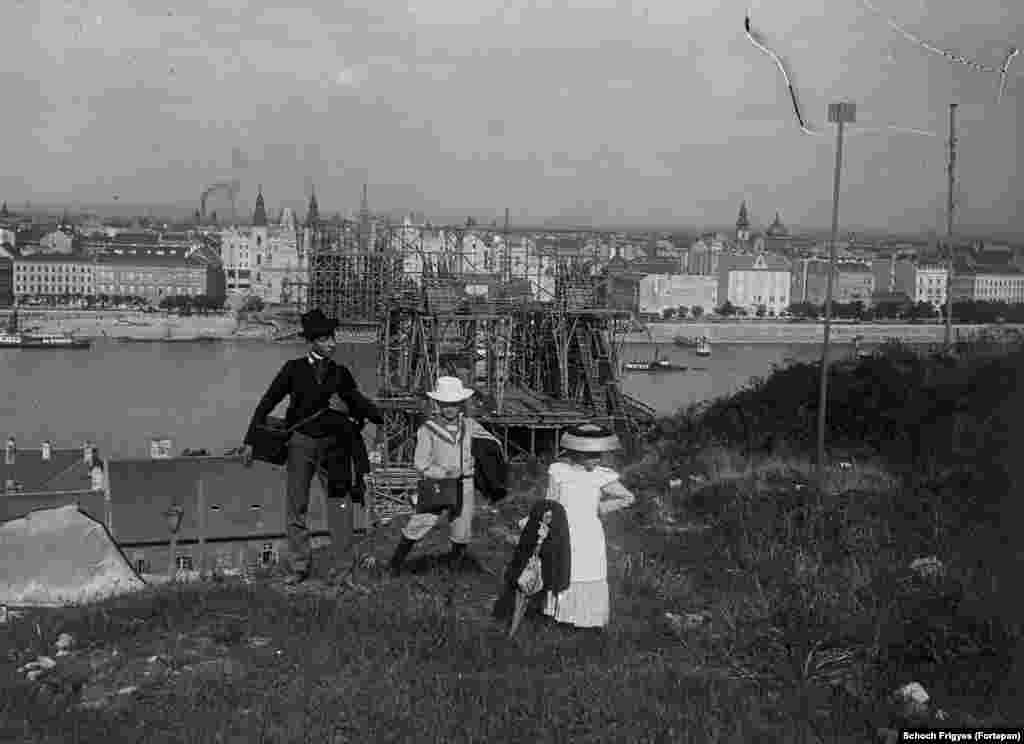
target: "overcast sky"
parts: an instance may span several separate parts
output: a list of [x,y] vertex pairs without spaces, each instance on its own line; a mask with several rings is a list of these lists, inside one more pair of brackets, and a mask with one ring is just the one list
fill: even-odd
[[[747,0],[655,0],[651,2],[478,0],[306,0],[307,9],[278,8],[263,0],[189,0],[160,4],[146,0],[12,0],[5,5],[0,62],[4,127],[0,195],[16,207],[26,200],[92,202],[196,202],[205,184],[240,177],[244,204],[251,205],[260,182],[271,210],[304,201],[313,182],[325,211],[357,208],[361,183],[368,180],[374,209],[410,208],[436,214],[502,213],[507,205],[514,220],[552,216],[708,224],[730,223],[746,197],[755,223],[766,225],[778,209],[787,223],[811,228],[830,224],[834,136],[810,137],[799,132],[779,71],[742,33]],[[941,136],[863,135],[846,140],[841,224],[908,229],[937,226],[945,203],[945,144],[949,102],[960,102],[960,161],[964,223],[1024,230],[1021,126],[1024,103],[1024,54],[1016,59],[1002,103],[995,105],[998,78],[950,63],[911,44],[855,0],[753,0],[753,26],[789,62],[807,118],[823,128],[827,103],[847,97],[858,104],[858,123],[930,129]],[[1024,4],[1016,0],[874,0],[875,4],[921,37],[997,68],[1010,45],[1024,46]]]

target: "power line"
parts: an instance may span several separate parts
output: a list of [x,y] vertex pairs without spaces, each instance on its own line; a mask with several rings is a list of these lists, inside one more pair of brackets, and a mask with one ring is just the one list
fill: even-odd
[[1000,102],[1005,90],[1009,66],[1019,52],[1018,48],[1010,46],[1002,64],[999,68],[981,63],[950,50],[941,48],[919,37],[886,15],[869,0],[858,0],[863,6],[883,19],[891,29],[895,31],[912,43],[929,52],[944,57],[947,61],[965,66],[980,72],[999,75],[999,82],[996,103]]
[[[811,136],[824,136],[824,131],[810,125],[804,117],[800,105],[796,90],[786,64],[778,54],[767,46],[751,25],[749,9],[744,20],[744,31],[749,41],[760,51],[772,59],[782,75],[788,91],[799,128],[805,134]],[[846,132],[847,136],[860,134],[899,133],[938,137],[937,133],[917,128],[890,125],[882,127],[854,129]]]

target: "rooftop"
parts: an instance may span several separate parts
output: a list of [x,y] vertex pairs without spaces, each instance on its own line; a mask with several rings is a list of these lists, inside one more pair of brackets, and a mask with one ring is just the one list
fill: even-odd
[[166,459],[139,459],[110,461],[108,468],[109,488],[113,514],[113,533],[120,544],[158,543],[168,541],[168,528],[163,512],[176,503],[185,509],[178,538],[186,540],[198,537],[198,488],[201,481],[206,503],[206,539],[237,539],[259,534],[283,533],[285,528],[284,498],[285,476],[283,469],[257,461],[247,468],[237,458],[215,457],[178,457]]
[[91,484],[91,476],[84,462],[84,456],[82,448],[70,449],[51,448],[51,458],[44,461],[40,445],[29,449],[17,448],[13,465],[6,464],[5,453],[0,453],[0,489],[9,479],[21,484],[23,491],[28,492],[75,490],[81,488],[89,488]]
[[740,255],[728,257],[728,270],[747,271],[789,271],[791,267],[789,261],[782,257],[768,252],[755,255]]
[[118,255],[114,253],[102,253],[95,257],[96,263],[100,265],[149,266],[185,267],[190,268],[204,268],[203,264],[197,260],[176,255],[143,254],[139,253]]
[[79,254],[57,254],[33,253],[26,255],[18,255],[17,259],[19,263],[32,263],[49,264],[60,263],[83,264],[93,264],[93,258]]
[[96,520],[105,523],[105,494],[101,491],[92,491],[79,493],[72,498],[66,493],[39,493],[9,494],[0,500],[0,523],[23,517],[35,510],[55,508],[72,503],[77,503],[80,509]]
[[974,265],[970,265],[962,268],[957,268],[954,276],[976,276],[1018,278],[1024,275],[1024,271],[1014,266],[1000,266],[990,267]]
[[[283,537],[285,529],[284,470],[256,461],[248,468],[235,458],[214,457],[179,457],[167,459],[139,459],[110,461],[108,471],[112,533],[121,547],[157,545],[170,541],[165,511],[175,503],[184,509],[178,536],[180,542],[196,541],[199,536],[198,489],[202,481],[206,513],[205,540],[213,541]],[[49,468],[40,467],[41,457],[24,457],[19,453],[19,471],[35,483],[46,482],[43,492],[14,493],[0,500],[0,522],[18,518],[34,510],[74,503],[95,519],[105,523],[107,495],[102,491],[90,491],[80,476],[84,467],[81,451],[55,450]],[[315,535],[322,534],[327,527],[323,493],[315,479],[311,507]]]

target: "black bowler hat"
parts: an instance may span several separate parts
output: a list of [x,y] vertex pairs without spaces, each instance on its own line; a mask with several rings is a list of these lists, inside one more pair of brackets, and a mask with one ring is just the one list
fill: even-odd
[[302,336],[310,341],[319,338],[333,335],[339,324],[336,319],[331,319],[326,317],[320,308],[315,308],[300,317],[302,328]]

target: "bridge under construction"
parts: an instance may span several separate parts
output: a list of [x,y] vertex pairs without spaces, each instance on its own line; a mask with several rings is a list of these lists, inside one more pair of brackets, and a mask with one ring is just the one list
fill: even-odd
[[[554,452],[563,428],[589,420],[612,426],[631,447],[639,430],[654,419],[654,411],[620,391],[620,348],[634,321],[630,311],[607,308],[591,266],[602,248],[594,233],[574,230],[557,233],[555,248],[539,255],[526,250],[525,239],[515,248],[512,231],[473,227],[433,229],[389,225],[368,234],[366,222],[318,227],[309,248],[309,277],[305,308],[317,307],[349,329],[376,325],[379,358],[377,398],[386,411],[386,464],[398,466],[411,462],[416,430],[427,410],[425,394],[439,374],[456,375],[479,392],[473,401],[474,415],[504,441],[511,459],[520,460]],[[563,255],[557,249],[567,241],[572,249]]]

